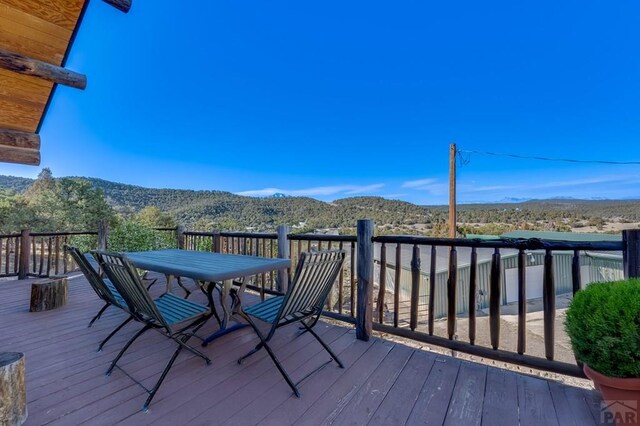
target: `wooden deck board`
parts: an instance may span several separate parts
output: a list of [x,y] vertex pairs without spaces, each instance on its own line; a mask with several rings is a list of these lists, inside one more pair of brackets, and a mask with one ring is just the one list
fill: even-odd
[[486,386],[482,417],[482,424],[487,425],[497,425],[501,424],[508,425],[513,425],[518,423],[519,416],[518,410],[517,378],[515,373],[495,368],[489,368],[487,372]]
[[[60,309],[37,313],[28,313],[30,281],[0,281],[0,319],[5,326],[0,333],[0,349],[26,353],[27,392],[29,415],[26,425],[111,424],[139,425],[214,424],[238,425],[335,424],[343,425],[432,424],[598,424],[600,396],[594,392],[432,353],[376,338],[368,342],[357,341],[352,328],[319,322],[316,330],[331,346],[345,364],[345,370],[331,362],[300,383],[301,398],[295,397],[264,351],[258,352],[242,365],[235,363],[238,358],[255,346],[258,340],[249,327],[227,335],[203,348],[213,363],[207,367],[201,359],[185,351],[181,353],[147,412],[140,411],[147,393],[117,369],[109,378],[103,375],[111,360],[127,340],[141,327],[133,322],[118,333],[100,353],[96,352],[99,342],[128,316],[115,308],[109,308],[91,329],[86,325],[103,305],[82,277],[69,280],[69,303]],[[273,339],[273,349],[295,382],[331,358],[307,332],[300,336],[296,326],[280,329]],[[149,386],[153,384],[174,350],[176,344],[151,331],[139,339],[121,359],[122,367]],[[207,335],[217,329],[216,321],[210,321],[200,333]],[[203,296],[197,292],[191,298],[203,302]],[[162,283],[153,286],[153,292],[161,292]]]

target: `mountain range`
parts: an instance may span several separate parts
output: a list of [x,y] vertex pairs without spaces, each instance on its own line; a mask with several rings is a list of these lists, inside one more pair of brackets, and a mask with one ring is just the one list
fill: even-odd
[[[175,217],[178,222],[190,227],[209,228],[270,230],[279,224],[290,224],[306,230],[320,228],[353,228],[358,219],[370,218],[381,224],[402,229],[420,224],[429,226],[446,221],[448,213],[447,206],[422,206],[402,201],[385,199],[381,197],[352,197],[337,200],[329,203],[306,197],[280,196],[261,198],[242,196],[222,191],[204,191],[148,188],[87,177],[76,177],[90,182],[93,186],[101,189],[110,205],[118,212],[124,215],[133,214],[148,206],[155,206]],[[484,224],[497,223],[516,224],[525,222],[556,221],[588,221],[594,217],[612,221],[640,221],[640,200],[583,200],[566,198],[544,200],[510,200],[499,203],[467,204],[457,206],[459,222]],[[33,183],[33,179],[0,175],[0,189],[7,189],[22,193]]]

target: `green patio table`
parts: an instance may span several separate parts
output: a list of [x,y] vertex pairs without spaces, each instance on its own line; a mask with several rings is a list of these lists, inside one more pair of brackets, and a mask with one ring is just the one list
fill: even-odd
[[[232,313],[229,306],[230,294],[234,279],[288,268],[292,265],[290,259],[267,258],[255,256],[237,255],[177,249],[169,249],[165,250],[124,253],[137,268],[163,273],[167,278],[167,291],[171,291],[171,283],[175,277],[186,277],[191,278],[200,286],[208,291],[212,292],[216,282],[222,282],[222,289],[220,293],[220,301],[223,311],[220,330],[207,337],[203,342],[204,346],[218,337],[244,326],[244,324],[228,324]],[[244,291],[244,285],[240,287],[240,292]],[[248,282],[245,278],[244,283]]]

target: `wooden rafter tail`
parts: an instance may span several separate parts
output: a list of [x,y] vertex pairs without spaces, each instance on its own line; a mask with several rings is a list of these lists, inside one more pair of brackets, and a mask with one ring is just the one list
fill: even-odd
[[6,129],[0,129],[0,148],[18,148],[36,150],[40,150],[40,137],[38,134]]
[[132,1],[130,0],[102,0],[106,3],[111,5],[121,11],[125,13],[128,13],[131,7]]
[[32,76],[56,83],[83,90],[86,88],[87,80],[85,75],[68,70],[62,67],[31,58],[2,49],[0,49],[0,68],[4,68],[14,72]]
[[39,150],[9,147],[0,146],[0,162],[15,163],[20,164],[37,166],[40,165],[40,152]]

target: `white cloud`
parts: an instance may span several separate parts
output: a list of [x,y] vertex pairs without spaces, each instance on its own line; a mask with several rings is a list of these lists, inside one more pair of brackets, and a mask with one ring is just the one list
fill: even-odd
[[420,191],[424,191],[432,195],[439,196],[448,193],[448,184],[442,182],[437,179],[429,178],[417,180],[404,182],[401,186],[403,188],[407,188]]
[[407,188],[423,189],[423,187],[428,186],[434,184],[438,182],[438,180],[436,179],[426,178],[428,179],[424,179],[409,181],[404,182],[400,187]]
[[339,195],[337,194],[351,195],[371,193],[383,188],[385,184],[373,184],[369,185],[345,185],[323,186],[300,189],[270,188],[267,188],[237,192],[237,195],[261,197],[269,196],[280,193],[291,196],[310,196],[308,197]]

